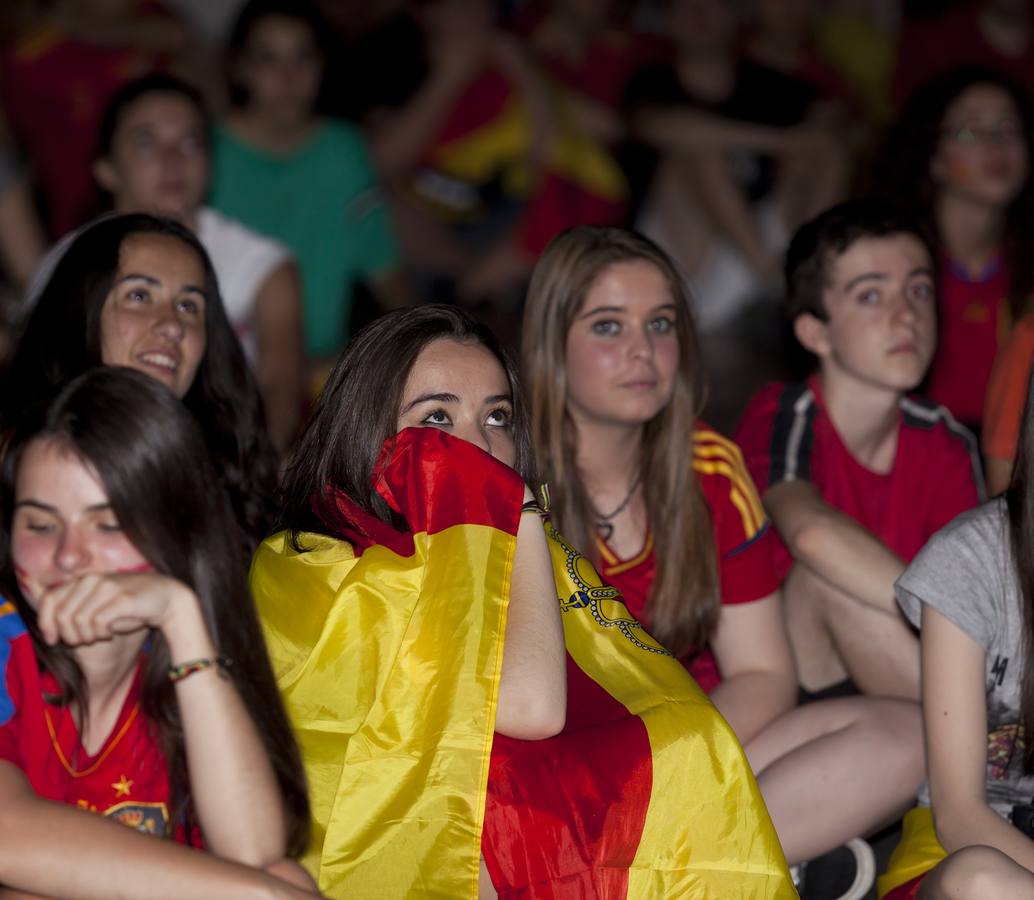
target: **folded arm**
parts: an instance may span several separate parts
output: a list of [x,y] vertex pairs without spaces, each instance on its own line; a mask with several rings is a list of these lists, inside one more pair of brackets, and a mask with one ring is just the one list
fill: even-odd
[[137,832],[113,820],[40,798],[32,790],[21,771],[8,762],[0,761],[0,856],[0,881],[7,890],[0,890],[0,896],[14,897],[31,895],[77,900],[109,900],[113,897],[147,896],[156,900],[178,900],[183,897],[262,898],[300,899],[314,895],[265,872]]
[[770,517],[797,564],[804,566],[854,600],[895,618],[900,616],[894,596],[893,584],[905,569],[903,561],[867,529],[825,501],[813,485],[804,481],[787,481],[768,488],[763,498]]

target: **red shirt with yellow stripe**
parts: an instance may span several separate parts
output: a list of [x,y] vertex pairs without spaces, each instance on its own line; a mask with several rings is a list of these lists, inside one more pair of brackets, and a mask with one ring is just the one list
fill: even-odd
[[[81,743],[78,729],[69,709],[49,703],[44,699],[58,694],[58,683],[48,672],[41,673],[30,635],[12,603],[0,601],[0,759],[19,767],[38,796],[110,817],[143,832],[163,837],[169,829],[169,787],[165,759],[140,708],[140,676],[139,668],[111,733],[95,755],[88,755]],[[176,839],[186,843],[184,828],[177,828]]]
[[[693,469],[710,510],[714,537],[713,551],[717,554],[721,598],[722,604],[738,604],[762,599],[776,590],[779,584],[772,560],[772,531],[737,444],[700,423],[693,433]],[[622,561],[604,541],[598,540],[603,577],[622,592],[628,610],[650,629],[647,600],[656,572],[653,535],[648,532],[643,549],[633,558]],[[721,682],[721,673],[710,649],[703,646],[687,653],[680,659],[703,690],[709,693]]]

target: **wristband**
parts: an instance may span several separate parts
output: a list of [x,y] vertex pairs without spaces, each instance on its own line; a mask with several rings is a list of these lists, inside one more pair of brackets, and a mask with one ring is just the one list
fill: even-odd
[[170,682],[176,683],[196,673],[215,666],[225,671],[233,664],[229,658],[221,657],[195,659],[170,666],[167,672],[167,676]]

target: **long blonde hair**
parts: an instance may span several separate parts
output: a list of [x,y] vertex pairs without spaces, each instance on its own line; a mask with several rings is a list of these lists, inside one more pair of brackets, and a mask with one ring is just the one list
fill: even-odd
[[644,426],[639,463],[649,526],[653,536],[657,571],[646,605],[652,634],[676,654],[708,643],[716,628],[720,604],[715,549],[710,512],[692,468],[691,436],[703,401],[703,381],[699,363],[698,342],[683,281],[669,257],[650,240],[632,231],[613,227],[583,226],[563,232],[552,241],[538,261],[531,280],[524,317],[522,355],[537,466],[550,487],[553,518],[566,537],[598,566],[600,558],[593,528],[596,515],[576,462],[577,434],[567,408],[566,344],[569,331],[593,284],[604,270],[617,263],[643,261],[653,264],[664,276],[676,307],[675,327],[679,348],[679,362],[671,401]]

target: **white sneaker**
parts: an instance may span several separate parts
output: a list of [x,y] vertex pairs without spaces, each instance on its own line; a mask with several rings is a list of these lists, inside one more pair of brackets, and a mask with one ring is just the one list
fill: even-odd
[[855,838],[802,866],[800,892],[801,900],[864,900],[875,882],[875,858],[872,848],[864,839]]

